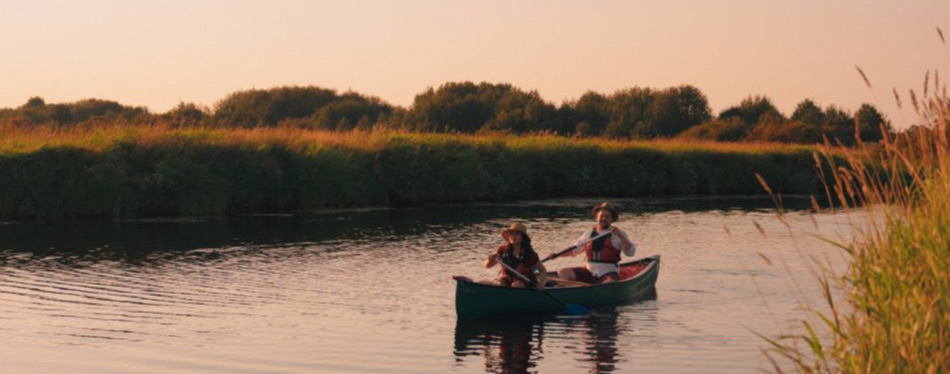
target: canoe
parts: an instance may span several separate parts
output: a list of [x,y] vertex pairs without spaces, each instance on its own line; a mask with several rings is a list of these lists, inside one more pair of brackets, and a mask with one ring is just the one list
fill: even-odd
[[[459,318],[482,318],[496,316],[518,316],[556,313],[563,310],[564,306],[542,292],[529,288],[515,288],[479,283],[464,277],[453,277],[456,281],[456,311]],[[654,292],[659,270],[660,255],[657,255],[629,262],[620,264],[620,281],[612,283],[554,288],[546,288],[548,292],[565,303],[583,306],[588,308],[609,305],[617,305],[639,300]],[[555,275],[552,271],[549,276]]]

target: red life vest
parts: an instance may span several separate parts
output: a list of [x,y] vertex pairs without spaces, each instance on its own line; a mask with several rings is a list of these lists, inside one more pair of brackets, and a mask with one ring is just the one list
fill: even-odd
[[[621,250],[613,246],[611,239],[613,233],[610,233],[599,239],[590,241],[585,245],[586,258],[588,262],[603,263],[611,263],[616,264],[620,262],[621,258]],[[597,231],[592,229],[590,236],[592,238],[598,235]]]
[[[535,276],[532,270],[539,260],[536,253],[526,248],[522,248],[521,256],[514,256],[513,251],[509,245],[501,245],[498,251],[502,261],[507,265],[516,270],[530,280],[535,281]],[[502,277],[513,281],[522,279],[516,275],[510,273],[502,267],[501,273]]]

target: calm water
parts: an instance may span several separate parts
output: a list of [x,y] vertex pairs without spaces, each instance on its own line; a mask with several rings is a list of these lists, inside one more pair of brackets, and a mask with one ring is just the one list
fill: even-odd
[[[637,257],[661,254],[662,264],[655,297],[634,304],[600,309],[587,316],[556,316],[471,323],[456,320],[452,274],[488,280],[497,272],[479,267],[486,254],[501,242],[499,231],[513,219],[526,221],[535,246],[543,254],[563,248],[592,224],[588,209],[599,200],[566,200],[497,205],[465,205],[428,208],[329,212],[307,215],[242,217],[202,220],[159,220],[106,223],[1,223],[0,237],[0,373],[502,373],[630,373],[747,373],[768,367],[760,351],[766,345],[753,333],[774,334],[787,330],[804,316],[802,303],[821,306],[807,255],[840,259],[840,254],[810,235],[849,236],[847,216],[827,214],[813,216],[793,210],[802,202],[788,201],[790,230],[774,218],[771,200],[756,197],[614,201],[625,209],[617,225],[627,230],[639,247]],[[549,268],[575,265],[579,259],[561,259],[548,263]]]

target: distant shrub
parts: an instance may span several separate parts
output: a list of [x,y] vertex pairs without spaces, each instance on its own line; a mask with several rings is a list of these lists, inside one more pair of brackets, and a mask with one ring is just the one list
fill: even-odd
[[160,116],[161,120],[169,124],[173,127],[192,127],[196,126],[207,125],[210,117],[210,109],[191,103],[186,103],[182,102],[172,109]]
[[54,124],[62,126],[68,126],[83,122],[91,121],[108,122],[116,121],[135,122],[147,122],[151,119],[151,115],[145,107],[132,107],[124,106],[114,101],[95,99],[85,99],[71,103],[57,104],[48,104],[41,97],[33,97],[22,106],[17,109],[0,111],[0,121],[16,122],[22,125]]
[[356,129],[366,130],[370,129],[382,119],[387,118],[393,111],[393,107],[377,98],[364,96],[354,93],[347,93],[320,108],[312,117],[315,128],[328,130],[345,131]]
[[739,105],[731,107],[719,113],[718,119],[725,119],[733,117],[737,118],[748,126],[753,127],[758,125],[765,120],[768,122],[780,122],[784,118],[771,101],[771,100],[764,96],[751,96],[741,101]]
[[755,141],[808,144],[814,144],[822,142],[822,132],[820,126],[797,121],[789,121],[784,123],[768,124],[755,127],[747,134],[747,141]]
[[286,86],[263,90],[253,90],[241,91],[230,94],[215,105],[213,118],[216,125],[227,127],[274,127],[281,121],[287,119],[295,119],[311,117],[323,106],[337,99],[336,91],[310,86],[303,87],[293,86]]
[[736,142],[746,139],[749,131],[749,127],[737,117],[730,117],[726,119],[715,119],[690,128],[678,135],[678,139],[708,140],[711,141]]

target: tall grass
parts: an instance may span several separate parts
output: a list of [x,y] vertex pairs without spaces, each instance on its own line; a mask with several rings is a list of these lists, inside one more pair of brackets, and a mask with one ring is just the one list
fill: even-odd
[[761,194],[754,173],[767,177],[781,193],[813,193],[821,189],[811,159],[812,147],[769,144],[748,145],[675,141],[640,142],[569,138],[550,135],[529,136],[425,134],[381,130],[375,131],[332,132],[291,128],[222,129],[178,128],[160,124],[148,125],[97,124],[69,128],[8,126],[0,129],[0,218],[54,218],[84,216],[112,218],[295,211],[334,207],[389,206],[572,196],[639,196],[653,194]]
[[[830,309],[829,313],[816,313],[821,325],[804,322],[806,334],[769,340],[774,345],[768,353],[777,372],[783,371],[774,358],[789,359],[800,373],[950,373],[950,168],[950,101],[945,93],[939,94],[935,83],[934,96],[928,96],[926,88],[921,105],[912,91],[913,103],[918,113],[929,125],[899,137],[884,139],[882,152],[865,152],[866,157],[878,157],[878,162],[869,164],[856,158],[846,158],[847,163],[824,170],[832,183],[827,190],[828,198],[847,211],[857,207],[877,218],[860,224],[861,238],[855,243],[838,244],[853,257],[847,274],[842,277],[848,308],[837,305],[829,289],[835,279],[820,278]],[[821,326],[830,334],[828,340],[821,340]]]

